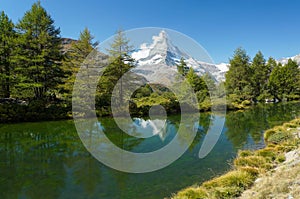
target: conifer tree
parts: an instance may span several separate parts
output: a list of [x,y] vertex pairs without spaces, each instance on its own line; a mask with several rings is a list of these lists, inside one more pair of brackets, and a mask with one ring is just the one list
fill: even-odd
[[187,76],[186,75],[188,72],[188,68],[186,63],[183,57],[182,59],[181,57],[180,62],[180,63],[176,65],[177,67],[178,73],[183,76]]
[[191,67],[188,72],[186,76],[186,78],[189,84],[191,85],[195,92],[196,92],[207,89],[206,85],[203,79],[197,75],[192,67]]
[[235,52],[233,57],[230,61],[229,70],[225,75],[226,79],[225,84],[226,90],[228,94],[234,94],[238,96],[241,100],[250,99],[251,99],[251,91],[250,76],[251,72],[250,65],[250,59],[245,50],[241,48],[238,48]]
[[289,59],[287,65],[286,63],[283,67],[281,63],[280,63],[274,68],[270,76],[269,85],[271,94],[277,99],[281,102],[284,98],[288,98],[286,99],[289,100],[290,96],[299,94],[300,84],[299,86],[299,81],[300,71],[298,67],[297,63]]
[[11,94],[11,87],[13,84],[14,79],[13,74],[14,66],[12,62],[12,57],[14,46],[13,39],[14,41],[15,35],[14,25],[13,23],[4,12],[3,10],[0,15],[0,90],[1,88],[0,97],[9,98]]
[[[110,63],[105,70],[98,88],[99,92],[106,96],[106,101],[110,99],[111,93],[117,82],[122,76],[124,74],[136,65],[135,64],[134,59],[130,55],[133,48],[129,43],[129,39],[127,38],[122,30],[118,30],[113,42],[107,50],[109,53]],[[123,92],[124,88],[130,85],[124,85],[131,82],[124,82],[121,80],[118,90],[120,103],[124,102],[123,101],[124,94]]]
[[33,96],[38,99],[44,98],[48,93],[53,92],[57,85],[61,82],[61,78],[63,75],[61,65],[62,58],[61,47],[60,29],[55,27],[53,19],[51,17],[41,5],[40,1],[33,4],[30,10],[26,12],[23,17],[16,26],[18,35],[18,39],[15,41],[17,46],[15,59],[16,65],[16,70],[20,82],[18,85],[20,89],[28,89],[33,91]]
[[76,41],[72,41],[71,46],[68,50],[65,55],[65,59],[63,63],[63,67],[66,74],[67,74],[67,79],[66,77],[64,84],[60,85],[61,91],[61,92],[65,94],[67,97],[71,97],[72,91],[76,76],[81,66],[81,65],[90,53],[95,49],[98,44],[98,42],[93,42],[94,36],[93,36],[88,28],[85,28],[80,34],[79,39]]
[[259,51],[255,56],[253,59],[251,66],[251,78],[252,90],[253,98],[256,100],[259,95],[263,93],[263,91],[267,89],[268,74],[269,72],[268,68],[266,66],[266,62],[262,53]]

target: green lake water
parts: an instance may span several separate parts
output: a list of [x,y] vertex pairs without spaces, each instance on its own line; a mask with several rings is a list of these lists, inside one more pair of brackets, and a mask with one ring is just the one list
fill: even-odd
[[[229,170],[232,161],[239,149],[255,149],[264,147],[263,136],[264,130],[299,116],[300,112],[300,103],[295,103],[273,104],[259,105],[248,110],[237,112],[230,112],[225,116],[215,116],[211,119],[215,122],[225,117],[225,124],[219,140],[210,153],[203,159],[198,158],[199,150],[208,128],[211,116],[209,113],[201,113],[200,122],[196,125],[197,134],[191,146],[180,158],[165,168],[157,171],[141,174],[131,174],[117,171],[106,166],[99,162],[86,150],[78,136],[73,120],[14,124],[0,124],[0,198],[31,198],[36,199],[45,198],[68,198],[133,199],[158,199],[171,196],[171,194],[181,189],[196,183],[200,183]],[[180,120],[180,115],[168,116],[166,126],[167,130],[164,135],[156,135],[148,139],[135,138],[123,133],[117,126],[112,118],[100,118],[98,124],[104,131],[108,138],[118,146],[133,152],[149,152],[159,149],[171,141],[176,134]],[[151,122],[151,120],[137,118],[128,126],[139,125],[143,122]]]

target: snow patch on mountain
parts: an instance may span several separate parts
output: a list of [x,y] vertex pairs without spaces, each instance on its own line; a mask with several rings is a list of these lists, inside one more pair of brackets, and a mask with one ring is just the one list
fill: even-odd
[[186,63],[189,68],[192,67],[198,75],[202,75],[208,73],[212,75],[216,81],[225,81],[225,74],[228,69],[228,65],[224,63],[217,65],[209,63],[202,62],[196,59],[189,55],[181,49],[174,45],[165,31],[161,31],[156,37],[156,35],[152,37],[152,43],[148,44],[145,43],[141,45],[139,49],[132,53],[132,57],[137,61],[137,67],[133,71],[143,76],[147,79],[153,81],[162,81],[162,79],[166,79],[170,80],[174,78],[177,72],[177,64],[179,64],[181,58],[185,58],[184,59]]
[[298,65],[300,65],[300,54],[295,56],[284,58],[279,59],[278,62],[283,64],[287,64],[289,59],[293,59],[292,60],[297,62]]

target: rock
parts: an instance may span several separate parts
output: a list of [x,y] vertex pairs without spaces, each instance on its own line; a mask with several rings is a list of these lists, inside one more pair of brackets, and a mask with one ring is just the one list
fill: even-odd
[[299,151],[298,150],[295,150],[291,151],[285,154],[285,159],[286,157],[285,163],[287,163],[297,159],[298,157],[299,159]]
[[255,183],[257,183],[261,181],[263,179],[261,178],[257,178],[255,181]]

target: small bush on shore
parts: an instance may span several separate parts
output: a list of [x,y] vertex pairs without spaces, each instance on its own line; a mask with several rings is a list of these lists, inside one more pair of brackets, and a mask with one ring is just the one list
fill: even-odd
[[271,167],[268,163],[264,157],[258,156],[248,156],[246,157],[238,157],[238,158],[234,160],[234,164],[236,167],[240,167],[247,166],[257,168],[262,168],[269,169]]
[[203,199],[208,198],[207,190],[203,189],[205,188],[199,187],[190,187],[188,188],[187,188],[181,192],[180,192],[173,198],[176,199],[195,199],[195,198],[199,199]]

